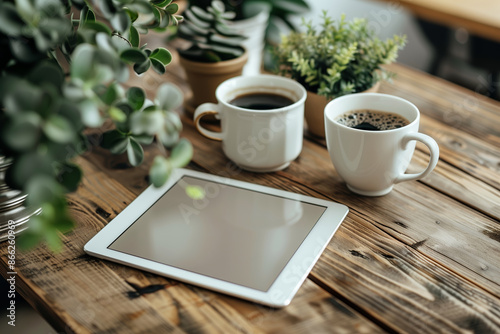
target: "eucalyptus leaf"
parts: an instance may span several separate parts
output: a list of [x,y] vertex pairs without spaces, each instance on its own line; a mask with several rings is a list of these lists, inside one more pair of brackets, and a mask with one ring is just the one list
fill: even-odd
[[176,144],[172,150],[170,155],[169,160],[173,167],[183,167],[189,163],[192,158],[193,154],[193,149],[192,145],[188,140],[183,138]]
[[82,176],[82,170],[75,164],[68,162],[64,162],[60,164],[58,173],[57,178],[59,182],[64,188],[66,192],[71,192],[76,191],[81,180]]
[[170,83],[164,83],[158,88],[156,96],[156,100],[159,106],[162,110],[171,111],[176,109],[182,104],[183,100],[183,95],[181,90],[176,86]]
[[90,99],[86,99],[77,104],[80,110],[83,123],[90,127],[97,127],[102,125],[103,121],[98,106],[97,102]]
[[50,61],[41,62],[28,74],[27,79],[33,84],[40,86],[44,85],[49,84],[56,88],[61,87],[64,81],[64,74],[59,66],[54,63]]
[[153,109],[151,112],[146,110],[138,112],[134,112],[130,117],[131,131],[134,135],[143,135],[141,134],[153,135],[159,132],[163,127],[164,122],[164,118],[162,112],[158,110]]
[[162,156],[156,156],[153,161],[152,165],[149,172],[149,177],[150,181],[155,187],[159,187],[163,185],[168,179],[171,173],[172,169],[170,162]]
[[121,123],[121,122],[125,122],[127,119],[127,115],[119,108],[113,106],[108,109],[108,113],[110,117],[113,121]]
[[15,114],[7,125],[2,131],[0,135],[5,142],[12,150],[21,151],[26,151],[34,148],[39,140],[41,133],[41,124],[42,120],[39,115],[33,112],[27,112],[20,114]]
[[17,156],[12,165],[7,171],[8,176],[7,177],[12,183],[13,188],[20,189],[25,189],[25,184],[38,175],[44,175],[53,176],[54,172],[53,161],[50,155],[39,151],[28,151],[30,152],[23,153]]
[[65,118],[58,115],[51,115],[44,123],[42,128],[45,135],[53,141],[59,143],[69,143],[75,139],[75,132],[73,128],[71,123]]
[[76,78],[85,81],[90,77],[94,63],[95,47],[89,44],[82,44],[77,47],[73,53],[72,57],[71,70],[71,78]]
[[30,206],[37,207],[45,203],[54,201],[54,200],[64,194],[64,191],[61,185],[52,177],[45,175],[37,175],[29,181],[25,189],[26,193],[28,193],[27,202]]

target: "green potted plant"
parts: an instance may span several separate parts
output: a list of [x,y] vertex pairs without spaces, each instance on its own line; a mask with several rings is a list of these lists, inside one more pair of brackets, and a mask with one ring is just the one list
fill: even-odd
[[185,110],[192,113],[195,107],[205,102],[216,102],[215,91],[220,83],[229,78],[240,75],[248,57],[246,50],[241,46],[245,38],[241,35],[235,33],[227,26],[227,20],[234,18],[234,12],[225,12],[225,7],[222,1],[214,0],[206,10],[196,6],[192,6],[185,11],[185,20],[178,27],[177,36],[188,42],[189,47],[178,50],[180,57],[180,62],[184,69],[193,94],[192,100],[185,103]]
[[[74,222],[68,212],[65,194],[77,189],[82,173],[73,160],[90,146],[85,134],[86,128],[100,128],[103,123],[113,124],[113,129],[103,134],[101,144],[113,153],[126,153],[131,166],[141,164],[144,155],[143,146],[154,142],[171,150],[169,156],[156,156],[150,171],[150,181],[158,186],[165,182],[172,168],[185,165],[192,155],[192,147],[187,140],[178,138],[182,126],[178,116],[173,110],[182,103],[182,95],[177,87],[166,84],[159,87],[155,96],[147,96],[143,89],[124,85],[130,74],[129,67],[139,74],[151,69],[163,74],[172,57],[164,47],[151,50],[140,43],[140,34],[147,33],[149,29],[164,28],[183,19],[176,14],[178,6],[170,0],[115,0],[111,1],[63,0],[17,1],[0,0],[0,42],[2,49],[0,56],[0,205],[1,217],[14,223],[18,232],[24,228],[29,217],[29,228],[19,236],[18,245],[28,247],[45,240],[53,250],[61,247],[59,233],[71,230]],[[8,222],[0,221],[2,228]]]
[[337,23],[328,16],[325,10],[321,16],[322,21],[318,28],[311,23],[303,21],[305,32],[292,32],[287,36],[283,36],[280,45],[276,48],[274,53],[277,60],[279,74],[293,78],[303,85],[308,92],[305,108],[305,116],[309,132],[320,137],[325,137],[323,112],[327,102],[336,97],[348,94],[376,90],[379,81],[388,79],[393,75],[381,66],[394,62],[398,55],[398,51],[404,47],[407,37],[396,35],[389,39],[382,41],[376,36],[374,31],[369,29],[368,20],[357,18],[351,21],[346,21],[344,14]]
[[[249,58],[243,70],[243,75],[251,75],[260,73],[262,64],[263,52],[264,50],[264,67],[268,69],[273,67],[272,59],[269,55],[271,50],[280,42],[281,34],[285,27],[292,30],[297,30],[297,28],[291,19],[291,17],[303,14],[309,10],[309,6],[305,0],[291,0],[287,1],[275,0],[223,0],[228,11],[236,12],[235,18],[228,23],[238,32],[247,37],[244,46],[249,51]],[[190,0],[190,4],[205,8],[210,4],[211,0]]]

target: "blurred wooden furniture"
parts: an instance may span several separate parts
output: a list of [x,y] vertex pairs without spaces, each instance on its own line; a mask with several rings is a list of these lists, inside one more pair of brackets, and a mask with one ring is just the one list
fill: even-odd
[[397,0],[377,0],[389,3],[392,9],[395,9],[395,4],[404,6],[414,13],[418,17],[436,23],[454,28],[465,28],[472,34],[500,42],[500,20],[499,16],[500,10],[500,2],[495,0]]
[[[396,95],[414,102],[422,112],[421,131],[436,138],[441,148],[440,162],[434,171],[422,181],[398,184],[389,195],[377,198],[360,197],[349,192],[333,168],[324,142],[307,136],[300,157],[286,170],[274,173],[259,174],[241,171],[222,154],[220,143],[207,140],[197,133],[191,120],[183,117],[184,129],[181,135],[192,140],[195,152],[189,168],[340,202],[350,207],[349,214],[290,305],[282,309],[273,309],[85,255],[83,245],[120,212],[147,186],[147,174],[156,146],[151,146],[146,153],[146,163],[138,168],[128,168],[124,158],[95,147],[77,161],[83,169],[85,176],[79,190],[67,197],[78,228],[63,237],[65,250],[55,255],[43,245],[27,253],[16,253],[16,290],[60,333],[377,333],[385,332],[428,333],[500,333],[500,103],[426,74],[398,65],[389,67],[398,74],[393,84],[383,83],[379,92]],[[176,83],[189,95],[189,89],[179,68],[173,63],[163,78],[150,72],[135,81],[149,91],[166,79]],[[414,171],[426,164],[425,147],[418,146],[410,168]],[[0,273],[7,277],[7,243],[0,245]],[[98,139],[98,130],[89,138]]]

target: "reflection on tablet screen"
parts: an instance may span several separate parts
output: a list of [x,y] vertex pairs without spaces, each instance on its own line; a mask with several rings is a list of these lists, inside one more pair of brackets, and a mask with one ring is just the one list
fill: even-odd
[[[266,292],[327,208],[323,206],[289,199],[188,176],[184,176],[108,247],[111,249],[175,267]],[[205,191],[205,198],[194,200],[186,195],[185,186],[189,184],[202,187]]]

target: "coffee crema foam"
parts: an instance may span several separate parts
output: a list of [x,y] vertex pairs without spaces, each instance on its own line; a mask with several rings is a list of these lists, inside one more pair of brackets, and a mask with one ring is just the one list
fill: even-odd
[[398,114],[388,112],[366,109],[362,109],[358,110],[355,110],[344,113],[336,118],[335,121],[340,124],[353,128],[372,131],[379,131],[396,129],[408,125],[410,122],[402,116]]

